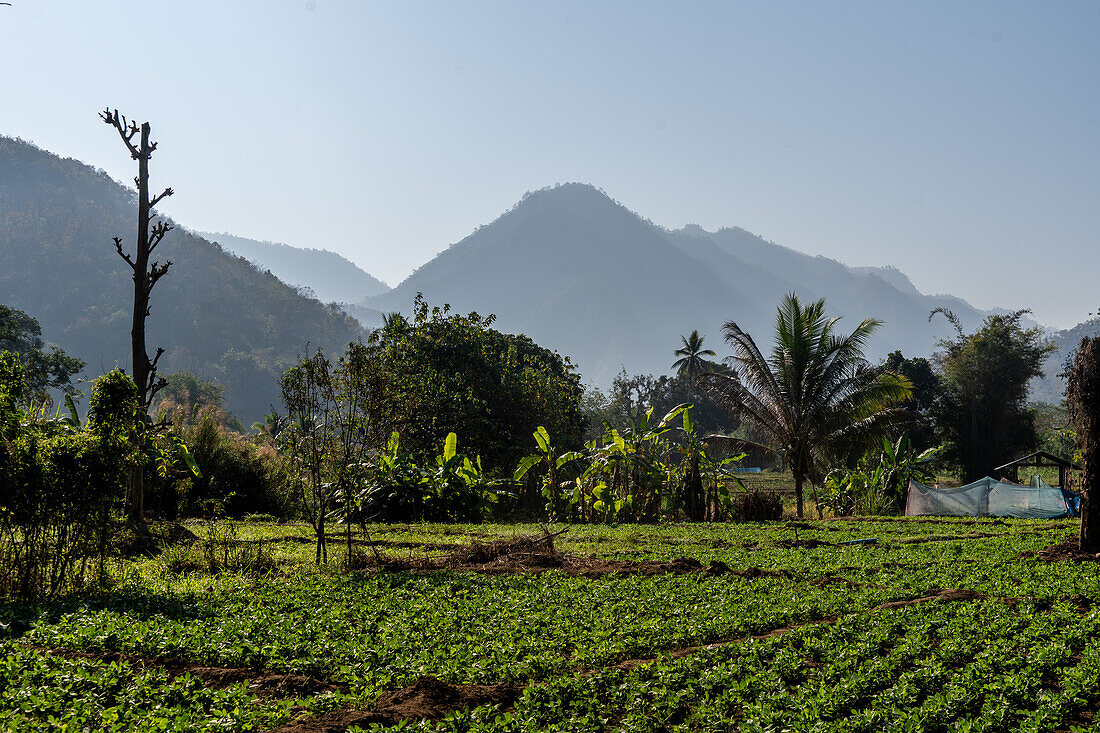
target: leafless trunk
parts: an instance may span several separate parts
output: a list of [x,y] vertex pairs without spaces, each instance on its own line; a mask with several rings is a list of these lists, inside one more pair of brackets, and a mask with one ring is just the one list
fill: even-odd
[[[135,180],[138,191],[138,211],[135,253],[132,257],[123,250],[121,237],[113,237],[117,253],[131,267],[134,286],[131,338],[132,356],[132,376],[139,392],[146,415],[156,393],[166,384],[165,380],[157,377],[157,363],[163,352],[159,347],[151,360],[146,349],[146,320],[150,312],[150,293],[155,284],[170,268],[171,262],[150,261],[151,255],[173,227],[162,220],[153,222],[155,204],[174,193],[170,187],[152,198],[149,194],[149,161],[158,144],[150,140],[150,124],[129,121],[116,110],[108,108],[99,114],[105,123],[115,128],[134,160],[138,161],[138,174]],[[144,505],[144,473],[142,467],[136,467],[131,477],[129,508],[131,520],[138,522],[143,521]]]
[[1100,552],[1100,336],[1082,340],[1069,375],[1067,390],[1067,405],[1074,428],[1077,433],[1077,442],[1082,451],[1083,470],[1080,541],[1080,549],[1087,552]]

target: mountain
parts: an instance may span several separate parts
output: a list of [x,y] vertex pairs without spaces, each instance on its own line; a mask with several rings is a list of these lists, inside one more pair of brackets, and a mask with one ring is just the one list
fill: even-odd
[[286,244],[255,240],[224,233],[194,232],[199,236],[219,244],[225,249],[248,260],[263,269],[269,270],[282,281],[295,286],[309,289],[323,302],[355,303],[366,297],[378,295],[389,291],[389,286],[366,272],[344,257],[328,250],[294,247]]
[[623,367],[632,373],[667,373],[682,334],[698,329],[708,337],[706,345],[724,355],[719,328],[726,320],[736,321],[766,349],[771,343],[776,308],[784,293],[794,291],[806,300],[825,296],[830,313],[846,317],[840,326],[852,328],[865,316],[887,321],[869,345],[869,356],[877,359],[898,348],[910,357],[930,355],[938,339],[953,334],[945,319],[927,320],[935,307],[949,307],[969,330],[987,315],[954,296],[924,296],[898,270],[888,267],[852,268],[831,259],[806,255],[735,227],[711,233],[693,224],[673,232],[648,222],[588,184],[570,183],[530,193],[506,213],[440,253],[388,293],[365,299],[361,305],[379,312],[408,309],[418,291],[432,304],[450,303],[457,310],[497,314],[499,329],[527,334],[537,342],[573,358],[587,382],[605,388]]
[[1050,337],[1057,349],[1046,360],[1043,365],[1044,377],[1033,380],[1030,386],[1030,396],[1032,400],[1057,404],[1061,402],[1065,395],[1066,381],[1060,376],[1067,359],[1073,355],[1083,339],[1100,335],[1100,316],[1086,320],[1069,329],[1053,332]]
[[[93,377],[119,365],[127,368],[130,362],[129,332],[132,307],[132,286],[130,269],[114,250],[111,237],[118,236],[132,249],[136,216],[134,192],[79,161],[59,157],[20,140],[0,137],[0,302],[25,311],[39,320],[45,337],[88,363],[84,375]],[[227,407],[247,423],[279,402],[278,377],[309,344],[327,349],[341,348],[361,333],[360,324],[337,309],[304,296],[272,275],[202,238],[177,227],[163,240],[154,257],[174,263],[153,291],[148,326],[148,349],[164,348],[160,373],[186,370],[224,385]]]
[[450,303],[455,310],[497,314],[499,330],[525,333],[540,344],[575,358],[586,381],[606,386],[622,367],[665,371],[672,360],[670,344],[678,343],[679,335],[695,326],[684,321],[684,314],[752,313],[754,319],[763,317],[763,311],[705,267],[682,255],[661,231],[589,186],[574,184],[528,194],[515,208],[432,259],[389,293],[365,300],[363,304],[381,311],[408,310],[417,292],[423,292],[430,304]]

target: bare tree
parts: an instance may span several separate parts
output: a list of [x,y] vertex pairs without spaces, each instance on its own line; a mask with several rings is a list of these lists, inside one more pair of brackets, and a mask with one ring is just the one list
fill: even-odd
[[[101,119],[116,130],[134,160],[138,161],[138,175],[134,178],[138,191],[138,214],[135,252],[132,257],[123,250],[121,237],[112,238],[117,252],[133,271],[134,295],[131,335],[132,357],[132,377],[138,388],[146,420],[148,410],[155,394],[167,384],[166,380],[157,377],[157,364],[164,350],[159,347],[151,360],[146,349],[146,319],[150,313],[150,294],[153,287],[168,271],[173,262],[150,261],[153,253],[173,227],[164,220],[156,220],[155,206],[166,197],[173,195],[171,187],[152,197],[149,193],[149,161],[158,144],[150,140],[150,125],[147,121],[140,125],[108,107],[100,115]],[[143,520],[144,471],[139,466],[131,477],[130,513],[132,519],[138,522]]]
[[1069,373],[1066,399],[1070,417],[1077,434],[1077,445],[1082,450],[1083,478],[1083,498],[1081,510],[1080,549],[1087,552],[1097,552],[1100,548],[1100,337],[1084,338],[1078,347],[1077,354]]

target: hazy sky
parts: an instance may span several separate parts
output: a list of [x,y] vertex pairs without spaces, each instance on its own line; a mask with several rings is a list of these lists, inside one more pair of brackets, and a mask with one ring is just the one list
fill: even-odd
[[857,265],[896,265],[925,292],[952,292],[981,307],[1031,307],[1041,322],[1068,327],[1100,308],[1100,2],[668,2],[369,2],[16,0],[0,9],[0,134],[17,136],[130,181],[134,170],[114,132],[95,117],[106,104],[151,123],[160,147],[153,161],[153,184],[177,189],[163,210],[185,226],[338,251],[391,284],[508,208],[527,191],[564,181],[591,182],[661,226],[740,226],[790,247]]

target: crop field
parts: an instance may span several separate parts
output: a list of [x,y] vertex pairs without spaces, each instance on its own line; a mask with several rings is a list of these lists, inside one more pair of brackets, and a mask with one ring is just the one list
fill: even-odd
[[[266,561],[240,573],[189,566],[178,552],[120,565],[121,581],[109,592],[33,606],[0,606],[0,725],[4,730],[281,731],[405,730],[430,731],[1100,731],[1093,714],[1100,703],[1100,564],[1035,554],[1074,535],[1077,523],[1015,520],[871,519],[736,525],[576,526],[550,538],[536,525],[379,525],[352,536],[357,569],[314,568],[309,526],[254,523],[191,526],[216,553],[233,547],[262,548]],[[344,555],[342,534],[329,549],[337,561]]]

